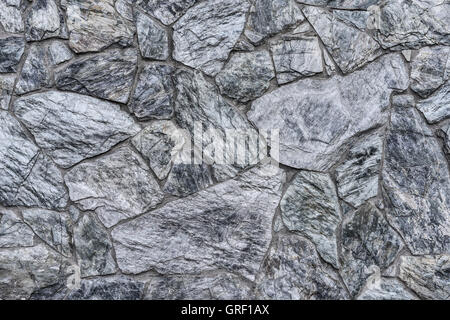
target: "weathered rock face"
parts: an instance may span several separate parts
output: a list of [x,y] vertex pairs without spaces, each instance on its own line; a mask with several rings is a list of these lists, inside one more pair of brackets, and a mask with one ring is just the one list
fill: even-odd
[[22,15],[21,1],[0,0],[0,25],[4,28],[6,32],[15,33],[24,32],[24,25]]
[[150,18],[144,14],[138,12],[136,15],[136,23],[139,45],[142,56],[146,58],[150,58],[160,60],[164,60],[168,58],[169,51],[168,42],[168,36],[166,30],[160,26]]
[[141,5],[143,9],[151,15],[160,20],[163,24],[167,25],[171,24],[177,20],[181,16],[185,13],[185,11],[195,4],[199,0],[144,0]]
[[7,37],[0,38],[0,73],[5,73],[14,72],[18,71],[18,65],[22,56],[24,52],[25,46],[25,41],[23,37],[19,36],[9,36]]
[[68,172],[64,178],[69,191],[70,199],[74,202],[83,210],[94,210],[101,221],[105,226],[110,227],[122,220],[136,216],[143,213],[157,205],[163,197],[158,184],[152,176],[146,164],[128,147],[123,147],[113,153],[90,162],[86,162],[78,165]]
[[46,151],[59,166],[69,167],[85,159],[105,152],[121,141],[139,132],[139,127],[135,124],[130,116],[120,110],[119,106],[90,97],[72,93],[51,91],[43,93],[38,93],[21,98],[15,101],[13,108],[16,115],[32,133],[38,145]]
[[174,50],[173,55],[174,59],[194,68],[197,68],[209,75],[214,75],[219,72],[233,47],[244,29],[246,14],[250,4],[244,0],[214,0],[200,3],[194,7],[189,9],[173,26],[173,34]]
[[427,299],[433,299],[448,300],[450,297],[450,273],[449,275],[450,257],[447,253],[443,255],[417,257],[409,256],[401,257],[399,276],[406,284],[409,287],[422,298]]
[[15,213],[11,211],[2,209],[0,212],[0,248],[25,247],[29,247],[34,245],[34,234],[32,230],[25,223],[21,221]]
[[14,76],[8,75],[0,75],[0,109],[8,110],[9,106],[9,105],[14,86],[15,79]]
[[131,22],[120,16],[115,9],[113,0],[67,0],[67,25],[69,33],[69,43],[71,48],[76,52],[88,52],[99,51],[111,45],[117,43],[122,46],[127,46],[131,44],[135,32],[135,28]]
[[73,55],[69,48],[63,43],[58,41],[54,41],[49,45],[48,50],[50,61],[53,65],[60,64],[69,60],[73,57]]
[[259,98],[252,103],[252,107],[247,116],[258,128],[266,130],[276,128],[280,129],[280,162],[293,167],[314,170],[325,170],[331,167],[337,160],[347,144],[355,134],[384,124],[387,120],[387,110],[390,94],[395,90],[405,90],[408,86],[408,73],[401,57],[397,55],[386,55],[363,69],[344,77],[336,76],[326,80],[310,79],[304,79],[277,89]]
[[450,197],[449,171],[447,161],[436,138],[413,107],[414,102],[412,96],[397,96],[394,100],[394,109],[391,118],[391,124],[387,135],[383,173],[383,188],[388,208],[387,215],[390,222],[400,233],[413,254],[440,254],[450,251]]
[[73,91],[85,94],[89,94],[101,98],[123,103],[127,103],[132,87],[134,74],[136,69],[137,54],[136,50],[132,49],[121,50],[117,49],[107,52],[98,54],[85,58],[78,59],[63,69],[56,73],[56,85],[59,89]]
[[57,4],[54,0],[36,0],[31,7],[25,20],[25,25],[26,39],[29,41],[41,40],[53,37],[58,37],[67,38],[67,29],[65,24],[64,17]]
[[336,267],[338,267],[337,247],[336,234],[340,219],[339,205],[334,185],[328,174],[301,171],[297,174],[284,196],[280,204],[283,222],[289,230],[298,232],[312,241],[316,246],[318,251],[322,258]]
[[23,66],[21,74],[19,79],[17,83],[15,93],[22,94],[37,90],[46,87],[50,86],[51,77],[50,73],[50,69],[48,63],[47,49],[44,47],[33,46],[30,50]]
[[347,293],[336,272],[321,262],[312,244],[303,238],[295,235],[281,235],[274,242],[263,265],[261,273],[257,281],[258,282],[257,289],[258,293],[257,298],[261,299],[294,300],[305,299],[324,300],[343,299],[347,298]]
[[450,82],[447,81],[435,93],[426,99],[422,100],[418,102],[417,107],[424,115],[427,121],[432,124],[436,123],[450,117]]
[[372,277],[368,280],[368,283],[362,293],[358,296],[357,300],[417,300],[416,296],[409,292],[400,281],[394,278],[386,278],[378,276]]

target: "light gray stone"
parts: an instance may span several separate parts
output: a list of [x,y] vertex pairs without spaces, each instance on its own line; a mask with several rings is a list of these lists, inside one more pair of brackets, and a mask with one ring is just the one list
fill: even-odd
[[170,202],[163,207],[114,228],[112,232],[117,261],[121,270],[125,273],[138,273],[153,269],[161,274],[177,274],[194,273],[219,269],[240,274],[250,280],[254,279],[270,243],[272,220],[281,195],[281,185],[284,175],[281,169],[268,165],[252,169],[231,180],[214,186],[186,198]]
[[285,225],[289,230],[297,232],[311,240],[315,245],[317,250],[324,260],[330,263],[337,268],[339,264],[337,252],[337,229],[341,219],[340,214],[339,204],[333,182],[328,174],[303,171],[300,171],[295,177],[286,191],[280,203],[282,218]]
[[51,77],[49,65],[48,60],[47,49],[42,46],[33,46],[29,51],[18,80],[16,86],[15,93],[22,94],[37,90],[51,85]]
[[0,248],[25,247],[29,247],[34,245],[34,234],[32,230],[13,212],[9,210],[0,209]]
[[322,263],[313,245],[305,239],[299,236],[290,234],[292,235],[280,235],[274,240],[262,267],[262,271],[257,280],[257,299],[263,299],[286,300],[331,300],[348,299],[347,293],[339,279],[338,274],[331,268]]
[[383,170],[383,189],[385,201],[387,205],[387,216],[391,225],[396,228],[403,238],[411,252],[415,255],[424,254],[438,254],[450,251],[450,186],[448,182],[450,178],[447,161],[436,138],[413,107],[414,101],[412,96],[395,96],[393,102],[394,108],[391,117],[391,122],[386,139],[385,156]]
[[48,47],[48,49],[50,61],[53,65],[60,64],[69,60],[72,59],[73,55],[69,48],[64,43],[57,41],[53,41]]
[[56,73],[56,84],[57,88],[95,96],[101,98],[111,100],[116,102],[125,103],[128,101],[132,87],[137,61],[137,51],[133,49],[127,49],[123,50],[116,49],[108,51],[90,56],[77,59]]
[[268,51],[264,50],[263,51],[247,52],[239,52],[232,55],[230,59],[221,71],[217,75],[215,79],[221,93],[229,97],[243,102],[247,102],[260,96],[270,87],[270,81],[275,76],[270,55]]
[[95,160],[77,165],[65,175],[65,181],[69,191],[70,199],[74,202],[83,210],[90,210],[95,211],[102,223],[109,228],[124,219],[132,218],[145,212],[157,205],[162,200],[163,196],[157,183],[151,174],[146,164],[128,147],[122,147],[114,152]]
[[13,91],[15,82],[15,76],[13,75],[0,75],[0,109],[7,110],[9,107],[9,105]]
[[347,73],[356,69],[366,64],[382,54],[378,43],[366,33],[341,21],[337,15],[317,7],[305,7],[303,12],[318,34],[329,52],[343,73]]
[[24,25],[22,15],[21,5],[20,1],[0,0],[0,25],[2,25],[6,32],[15,33],[20,33],[24,31]]
[[447,154],[450,154],[450,124],[446,124],[448,125],[444,125],[441,129],[442,134],[443,133],[444,144],[444,148],[445,148]]
[[151,15],[160,20],[163,24],[168,25],[174,22],[185,13],[185,11],[195,4],[199,0],[144,0],[141,5],[143,9]]
[[83,160],[105,152],[118,143],[139,132],[140,128],[133,122],[132,117],[120,110],[120,106],[90,97],[72,93],[50,91],[26,96],[15,101],[13,108],[16,115],[21,120],[34,136],[38,145],[50,155],[58,165],[67,168]]
[[450,255],[444,254],[445,255],[427,256],[418,257],[410,256],[401,257],[400,264],[400,269],[399,276],[402,281],[422,298],[425,299],[446,300],[450,299]]
[[0,37],[0,73],[4,73],[17,72],[18,70],[18,65],[24,52],[25,46],[25,39],[21,36],[9,36],[5,37]]
[[323,71],[322,58],[322,54],[317,37],[285,37],[285,38],[271,43],[270,47],[273,57],[278,83],[281,84],[287,83],[302,77],[314,75]]
[[142,56],[146,58],[150,58],[160,60],[164,60],[168,58],[169,52],[169,44],[167,31],[156,23],[151,18],[144,14],[137,12],[136,15],[136,24],[139,46]]
[[443,84],[439,90],[438,90],[432,95],[426,99],[422,100],[417,103],[417,107],[424,115],[427,121],[432,124],[439,122],[450,117],[450,82],[448,81]]
[[382,0],[296,0],[298,3],[305,4],[322,6],[326,6],[331,8],[344,9],[366,9],[373,5],[377,4]]
[[304,17],[300,9],[296,4],[294,0],[256,0],[251,8],[245,32],[245,34],[250,41],[254,43],[259,43],[266,38],[282,31],[285,29],[303,21]]
[[139,120],[160,119],[168,119],[173,115],[175,89],[173,79],[173,75],[175,68],[169,65],[146,65],[140,72],[137,79],[137,83],[129,105],[130,111],[134,113]]
[[120,16],[114,8],[114,0],[67,0],[67,25],[70,37],[69,44],[72,49],[77,53],[99,51],[113,44],[117,43],[122,46],[126,46],[131,45],[135,31],[134,25],[129,21]]
[[138,1],[136,0],[116,0],[114,4],[116,10],[122,17],[126,19],[126,20],[133,21],[133,8]]
[[368,282],[366,286],[362,292],[357,298],[357,300],[417,300],[416,296],[409,292],[405,287],[398,279],[381,277],[378,274],[374,277],[369,278]]
[[115,263],[113,257],[113,248],[107,230],[97,221],[92,213],[86,213],[74,228],[74,243],[78,260],[80,265],[81,276],[84,277],[100,275],[105,275],[115,273],[116,269]]
[[244,0],[213,0],[200,3],[186,12],[173,26],[173,34],[174,50],[173,55],[174,59],[191,67],[201,70],[207,74],[213,76],[219,72],[227,59],[230,52],[233,48],[243,31],[247,12],[250,4]]
[[387,120],[387,109],[390,103],[390,94],[395,90],[405,90],[408,86],[408,71],[402,59],[398,54],[384,56],[365,68],[343,77],[337,75],[329,79],[303,79],[275,90],[255,100],[252,104],[251,109],[247,114],[248,118],[261,130],[280,129],[280,163],[297,168],[313,170],[327,170],[338,160],[353,136],[359,133],[384,124]]
[[57,4],[54,0],[35,0],[32,5],[25,20],[25,33],[27,41],[37,41],[53,37],[60,37],[67,38],[67,30],[65,24],[64,17],[60,11]]

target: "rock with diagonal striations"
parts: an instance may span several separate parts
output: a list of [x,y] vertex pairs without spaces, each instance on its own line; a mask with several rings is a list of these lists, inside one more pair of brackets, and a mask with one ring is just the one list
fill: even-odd
[[53,37],[58,37],[67,38],[67,30],[64,17],[57,4],[54,0],[35,0],[32,5],[25,20],[25,33],[27,41],[38,41]]
[[331,8],[344,9],[366,9],[373,5],[377,4],[382,0],[296,0],[298,3],[312,5],[322,6],[326,6]]
[[382,57],[364,68],[344,77],[337,75],[329,79],[303,79],[275,90],[255,100],[252,104],[251,110],[247,114],[249,119],[261,130],[268,130],[276,128],[280,129],[280,163],[297,168],[313,170],[327,170],[338,160],[355,134],[382,125],[387,121],[390,94],[395,90],[405,90],[409,84],[408,71],[401,57],[396,54],[390,54]]
[[450,82],[446,81],[434,94],[427,98],[423,100],[418,101],[417,107],[424,115],[427,121],[432,124],[439,122],[446,119],[450,117]]
[[25,39],[21,36],[8,36],[6,37],[0,37],[0,73],[6,73],[17,72],[19,63],[22,56],[24,52],[25,46]]
[[368,280],[365,288],[357,298],[357,300],[417,300],[416,296],[407,290],[402,282],[395,278],[387,278],[377,275]]
[[163,195],[158,185],[147,166],[130,147],[126,146],[120,148],[114,152],[98,159],[77,165],[65,175],[65,181],[69,191],[70,199],[84,211],[89,210],[95,211],[101,221],[106,227],[110,227],[122,220],[142,214],[155,206],[162,201]]
[[140,128],[127,113],[121,111],[119,106],[90,97],[73,93],[50,91],[26,96],[16,100],[13,107],[15,115],[21,120],[34,136],[38,145],[50,155],[56,163],[65,168],[70,167],[83,160],[105,152],[118,143],[139,132]]
[[162,22],[163,24],[168,25],[173,23],[184,14],[186,10],[193,6],[199,0],[144,0],[140,5],[147,13],[153,16]]
[[0,248],[25,247],[29,247],[34,245],[34,234],[32,229],[26,224],[13,212],[9,210],[0,209]]
[[137,12],[136,15],[136,24],[139,46],[142,56],[146,58],[150,58],[160,60],[164,60],[168,58],[169,52],[169,44],[167,31],[161,27],[149,17],[143,13]]
[[15,76],[13,75],[0,75],[0,109],[7,110],[9,107],[9,105],[14,87],[15,81]]
[[0,0],[0,25],[4,28],[6,32],[15,33],[20,33],[24,31],[24,25],[22,17],[22,12],[23,10],[21,6],[21,1]]
[[37,90],[51,85],[51,72],[48,61],[49,60],[47,48],[42,46],[33,46],[29,51],[21,72],[20,76],[17,82],[15,93],[22,94]]
[[48,47],[48,52],[50,60],[50,61],[53,65],[60,64],[69,60],[74,56],[68,47],[68,46],[63,43],[58,41],[53,41]]

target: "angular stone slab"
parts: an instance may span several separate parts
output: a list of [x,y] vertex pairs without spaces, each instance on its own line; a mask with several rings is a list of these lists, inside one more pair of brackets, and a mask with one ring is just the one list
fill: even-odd
[[48,52],[46,47],[42,46],[33,46],[29,51],[18,80],[16,86],[15,93],[22,94],[34,91],[46,87],[50,87],[51,83],[51,71],[49,67],[48,58]]
[[448,80],[435,93],[426,99],[422,100],[417,103],[417,107],[424,115],[427,121],[432,124],[439,122],[446,119],[450,117],[450,83]]
[[166,25],[172,24],[174,22],[184,14],[186,10],[195,4],[199,0],[144,0],[140,5],[145,11],[159,20]]
[[67,28],[65,24],[64,16],[59,8],[57,3],[53,0],[35,0],[32,5],[25,20],[25,33],[27,41],[38,41],[53,37],[58,37],[67,38]]
[[8,36],[0,38],[0,73],[12,73],[18,71],[18,65],[22,56],[24,52],[25,46],[25,41],[23,37],[19,36]]
[[28,226],[13,212],[8,210],[0,209],[0,248],[25,247],[29,247],[34,245],[34,234],[32,229]]
[[148,16],[139,12],[137,12],[135,17],[139,46],[142,56],[146,58],[150,58],[160,60],[167,60],[169,53],[169,44],[167,31],[161,27]]
[[7,110],[9,107],[9,105],[14,87],[15,81],[15,76],[13,75],[0,75],[0,109]]

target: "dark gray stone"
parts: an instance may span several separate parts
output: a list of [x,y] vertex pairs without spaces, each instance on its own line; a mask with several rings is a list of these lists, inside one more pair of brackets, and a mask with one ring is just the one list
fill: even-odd
[[37,90],[45,87],[49,87],[51,83],[51,77],[49,65],[48,61],[47,48],[40,46],[33,46],[29,51],[21,72],[19,79],[17,82],[15,93],[22,94]]
[[167,31],[161,27],[148,16],[137,11],[136,16],[136,24],[139,46],[142,56],[146,58],[150,58],[160,60],[164,60],[168,58],[169,52],[169,44]]
[[8,36],[6,37],[0,38],[0,73],[4,73],[17,72],[18,70],[18,65],[22,56],[24,52],[25,46],[25,41],[23,37],[19,36]]

